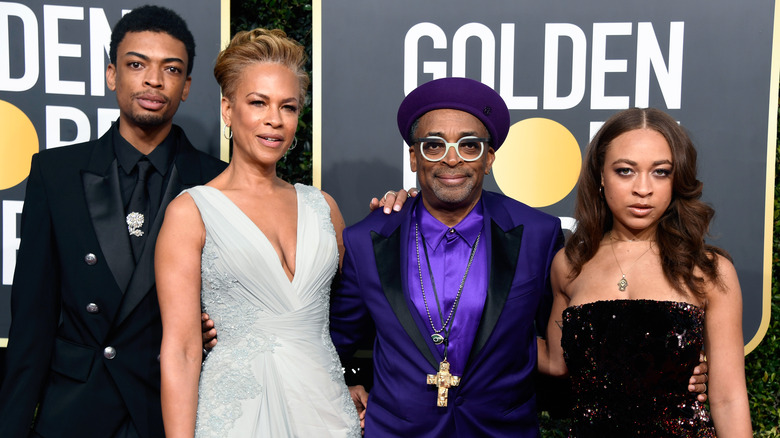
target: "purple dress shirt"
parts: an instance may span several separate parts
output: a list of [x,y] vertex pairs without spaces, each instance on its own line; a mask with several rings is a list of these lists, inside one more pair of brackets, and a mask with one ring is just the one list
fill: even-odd
[[[415,307],[425,323],[428,337],[435,333],[430,323],[438,330],[447,319],[453,306],[471,254],[473,245],[480,239],[460,297],[458,306],[450,323],[447,357],[452,374],[462,377],[480,321],[487,293],[488,271],[487,267],[486,236],[483,232],[483,209],[481,199],[470,213],[455,227],[450,228],[433,217],[424,206],[423,202],[419,202],[412,218],[412,224],[417,224],[419,231],[419,247],[417,247],[414,229],[409,233],[408,278],[408,289]],[[423,244],[427,245],[428,256],[436,287],[435,293],[430,277]],[[427,312],[420,281],[421,274],[428,307]],[[441,311],[441,318],[438,310],[434,293],[438,294]],[[444,343],[438,346],[440,356],[444,358]],[[419,267],[416,249],[419,248]],[[445,331],[440,331],[441,336],[445,336]]]

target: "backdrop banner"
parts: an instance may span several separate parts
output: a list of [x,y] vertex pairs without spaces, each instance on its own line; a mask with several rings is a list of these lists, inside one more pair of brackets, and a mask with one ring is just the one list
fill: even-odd
[[498,191],[563,219],[564,226],[571,228],[576,182],[584,150],[591,136],[612,113],[630,107],[654,107],[667,111],[689,131],[699,152],[699,177],[704,183],[704,200],[717,209],[709,242],[729,250],[738,271],[744,299],[744,336],[747,353],[757,346],[768,327],[770,311],[771,242],[777,107],[778,65],[775,52],[778,24],[775,1],[746,0],[737,8],[729,0],[630,2],[611,0],[541,2],[526,0],[494,0],[488,4],[464,0],[395,1],[331,0],[314,2],[314,51],[315,183],[335,197],[349,225],[368,214],[368,200],[389,190],[417,185],[408,165],[408,151],[396,128],[396,111],[402,99],[419,84],[442,77],[470,77],[497,89],[509,106],[513,123],[506,143],[498,152],[493,174],[485,179],[486,190]]
[[[17,251],[20,243],[19,234],[25,187],[32,155],[38,151],[96,139],[107,130],[119,115],[115,94],[106,88],[105,77],[112,28],[125,12],[150,2],[139,0],[104,1],[100,0],[25,0],[21,2],[0,1],[0,236],[2,242],[0,301],[0,347],[5,347],[10,323],[10,296]],[[228,15],[228,0],[201,2],[196,7],[188,0],[156,0],[155,4],[173,9],[185,19],[195,38],[196,51],[190,96],[180,107],[173,121],[182,127],[195,146],[216,156],[220,156],[220,91],[212,73],[214,62],[227,32]]]

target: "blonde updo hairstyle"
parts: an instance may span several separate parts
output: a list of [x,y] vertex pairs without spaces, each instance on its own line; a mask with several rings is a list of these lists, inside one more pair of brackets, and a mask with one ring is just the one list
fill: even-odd
[[273,63],[283,65],[290,69],[298,78],[300,86],[299,102],[301,106],[305,104],[309,81],[309,77],[304,68],[307,58],[304,48],[300,43],[288,37],[285,32],[279,29],[268,30],[261,28],[257,28],[250,31],[241,31],[236,34],[225,49],[218,55],[214,69],[214,76],[221,88],[222,95],[233,101],[237,85],[246,67],[259,63]]

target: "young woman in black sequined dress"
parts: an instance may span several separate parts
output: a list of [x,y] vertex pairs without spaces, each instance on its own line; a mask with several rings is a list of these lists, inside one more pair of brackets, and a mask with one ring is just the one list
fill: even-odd
[[[741,293],[735,269],[726,252],[704,242],[714,210],[700,200],[702,185],[696,176],[696,152],[689,137],[674,119],[662,111],[651,109],[628,109],[613,116],[603,126],[588,146],[579,182],[575,213],[579,226],[553,261],[551,279],[555,298],[546,341],[540,343],[539,364],[541,372],[571,376],[575,397],[572,436],[577,437],[752,437],[744,372]],[[704,348],[709,364],[709,409],[683,386]]]

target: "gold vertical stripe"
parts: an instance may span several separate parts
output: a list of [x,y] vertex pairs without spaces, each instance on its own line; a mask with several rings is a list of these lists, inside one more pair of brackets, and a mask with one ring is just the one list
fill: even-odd
[[[230,0],[221,0],[220,23],[220,38],[221,42],[220,50],[226,47],[230,40]],[[221,109],[219,113],[220,120],[219,121],[220,132],[218,134],[220,137],[220,159],[226,162],[229,162],[229,141],[222,133],[224,128],[224,124],[221,118]],[[217,102],[216,104],[221,107],[221,102]]]
[[322,107],[322,55],[321,51],[322,47],[322,22],[321,0],[312,0],[313,15],[312,19],[313,35],[312,59],[313,63],[312,82],[312,133],[313,137],[312,142],[312,180],[313,186],[322,189],[322,150],[321,129],[322,125],[321,121]]
[[772,49],[772,59],[769,89],[770,89],[768,116],[767,149],[767,160],[765,194],[764,243],[763,247],[762,312],[760,325],[755,335],[745,346],[745,354],[749,353],[757,347],[766,334],[769,326],[771,314],[771,285],[774,207],[775,174],[777,141],[778,89],[780,82],[780,13],[777,1],[774,1],[774,19]]

